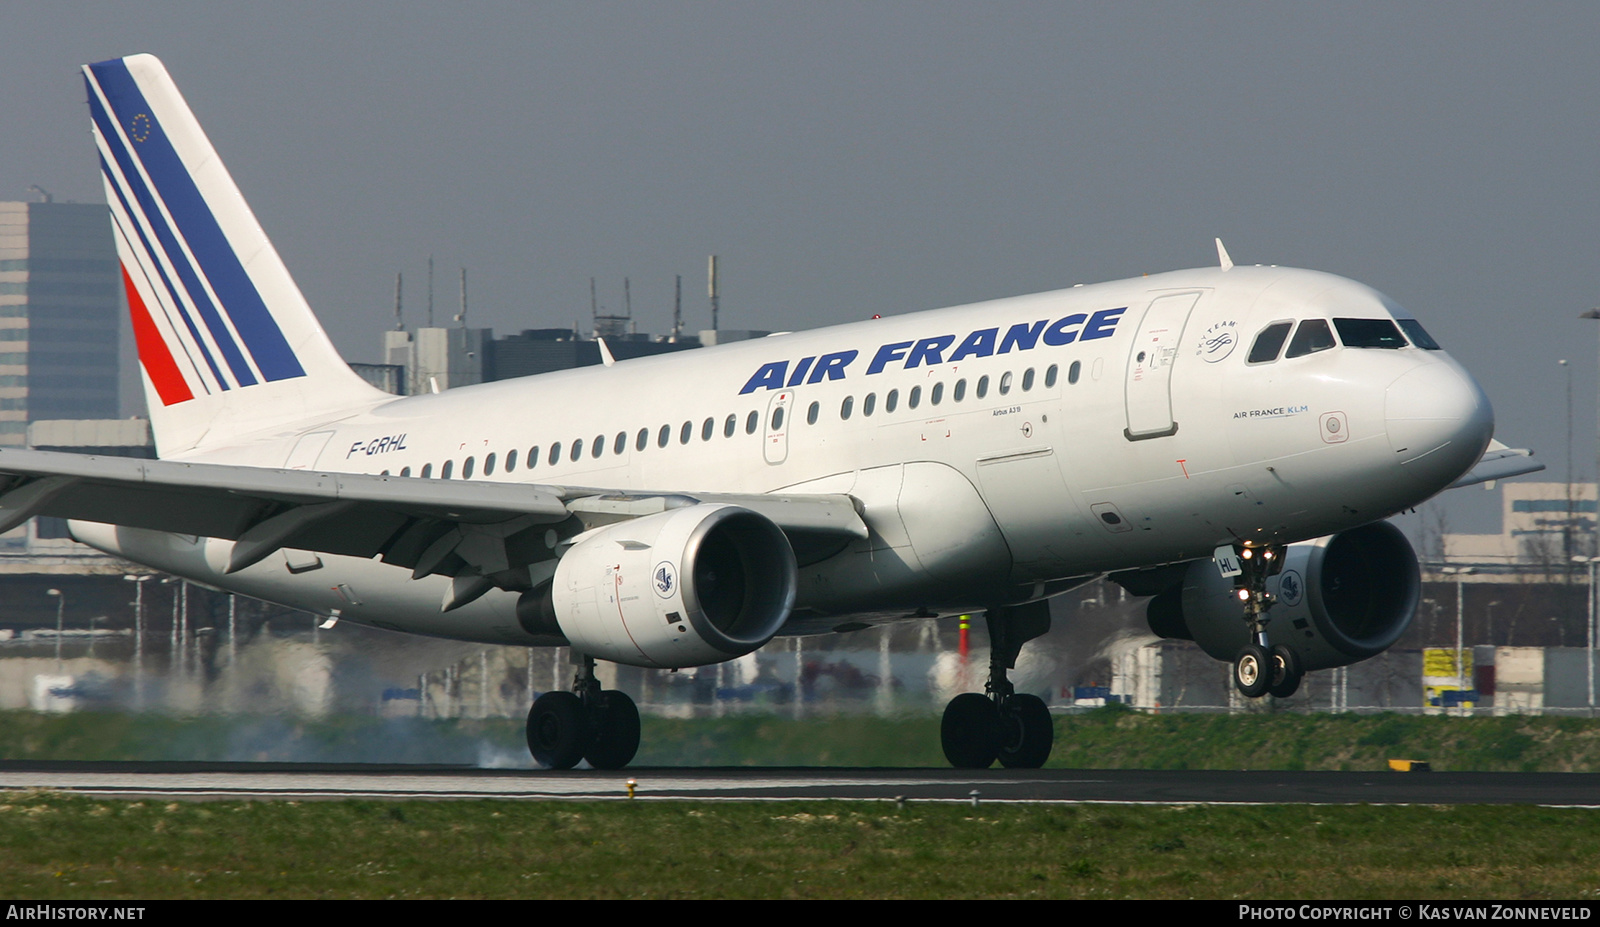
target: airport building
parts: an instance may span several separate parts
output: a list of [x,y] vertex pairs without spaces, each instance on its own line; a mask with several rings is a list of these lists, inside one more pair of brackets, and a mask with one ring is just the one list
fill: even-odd
[[[488,328],[423,328],[414,331],[394,330],[383,333],[384,364],[352,364],[353,369],[379,388],[405,395],[440,391],[455,387],[602,364],[599,338],[568,329],[531,329],[497,339]],[[677,341],[655,340],[642,333],[603,335],[607,348],[617,361],[701,347],[701,340],[689,338]],[[739,333],[746,337],[763,337],[766,332]],[[742,340],[724,331],[722,341]]]
[[1493,534],[1444,533],[1441,541],[1444,563],[1458,569],[1469,567],[1487,573],[1565,573],[1577,557],[1581,574],[1587,570],[1586,559],[1596,555],[1597,486],[1593,483],[1507,481],[1499,485],[1502,501],[1502,530]]
[[45,419],[84,418],[111,419],[119,414],[118,375],[119,283],[116,257],[106,206],[96,204],[41,202],[0,202],[0,446],[24,446],[29,422]]

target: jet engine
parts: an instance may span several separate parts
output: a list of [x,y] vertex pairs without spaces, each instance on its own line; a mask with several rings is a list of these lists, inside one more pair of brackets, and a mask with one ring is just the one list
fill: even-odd
[[[1410,624],[1422,593],[1418,560],[1406,537],[1388,522],[1375,523],[1288,547],[1281,571],[1267,581],[1267,591],[1276,596],[1266,631],[1271,645],[1285,644],[1295,651],[1305,671],[1348,665],[1381,653],[1396,642]],[[1213,560],[1191,562],[1181,583],[1168,587],[1148,604],[1147,617],[1152,631],[1162,637],[1193,640],[1211,657],[1232,662],[1250,639],[1231,577],[1223,577]]]
[[754,651],[769,641],[786,621],[796,599],[797,563],[785,534],[773,521],[757,513],[734,505],[698,504],[592,529],[571,539],[550,583],[524,594],[517,607],[519,621],[530,634],[564,636],[576,652],[608,661],[651,668],[674,668],[721,663]]

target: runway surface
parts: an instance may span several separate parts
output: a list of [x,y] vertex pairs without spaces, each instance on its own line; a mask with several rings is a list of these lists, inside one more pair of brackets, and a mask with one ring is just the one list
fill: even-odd
[[648,800],[859,800],[972,801],[974,790],[980,802],[1315,804],[1513,804],[1600,807],[1600,774],[1171,771],[1121,770],[1003,770],[787,768],[634,768],[619,772],[474,769],[469,767],[255,763],[173,763],[0,761],[0,789],[48,789],[85,795],[136,798],[305,800],[347,798],[426,799],[626,799],[628,779],[635,780],[635,797]]

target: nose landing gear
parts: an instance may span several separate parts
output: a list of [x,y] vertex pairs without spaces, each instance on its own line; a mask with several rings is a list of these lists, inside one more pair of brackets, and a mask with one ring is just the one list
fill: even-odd
[[526,732],[530,752],[537,763],[550,769],[570,769],[586,758],[594,769],[617,769],[626,766],[636,755],[640,739],[640,722],[637,708],[629,696],[618,690],[602,690],[594,671],[594,659],[585,656],[571,691],[548,691],[535,700],[528,717]]
[[1234,660],[1233,679],[1236,688],[1246,697],[1258,698],[1268,694],[1281,698],[1289,697],[1298,689],[1303,673],[1300,662],[1294,651],[1283,645],[1269,645],[1267,627],[1271,619],[1269,612],[1277,598],[1266,590],[1267,579],[1281,571],[1286,548],[1279,544],[1257,548],[1246,547],[1236,548],[1239,570],[1235,580],[1236,595],[1243,604],[1243,617],[1249,628],[1250,642],[1243,647]]

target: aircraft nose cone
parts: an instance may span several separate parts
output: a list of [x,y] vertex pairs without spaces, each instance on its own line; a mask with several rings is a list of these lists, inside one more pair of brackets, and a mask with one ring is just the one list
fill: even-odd
[[1488,399],[1476,382],[1447,363],[1430,363],[1407,372],[1389,385],[1386,396],[1387,431],[1396,459],[1409,474],[1426,485],[1441,490],[1477,463],[1493,434],[1493,412]]

